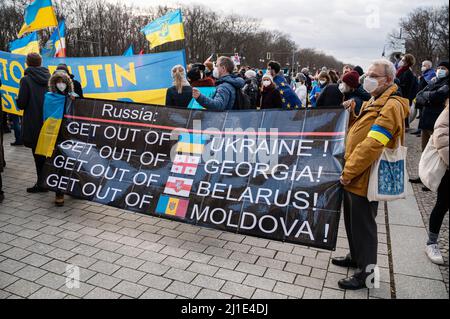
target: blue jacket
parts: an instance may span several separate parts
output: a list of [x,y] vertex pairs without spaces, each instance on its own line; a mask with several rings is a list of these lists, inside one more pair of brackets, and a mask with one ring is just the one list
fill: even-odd
[[227,75],[216,81],[216,91],[213,98],[209,98],[201,94],[197,100],[198,103],[207,109],[214,110],[224,111],[225,110],[231,110],[233,109],[236,97],[236,90],[244,88],[245,82],[242,78],[233,75]]
[[283,109],[298,108],[302,107],[302,104],[298,96],[295,92],[286,81],[285,77],[281,75],[278,75],[273,78],[275,84],[281,95],[282,99],[282,103]]
[[326,86],[326,85],[322,87],[320,84],[316,84],[318,85],[314,86],[310,93],[309,97],[311,104],[312,107],[316,107],[316,105],[317,101],[315,97],[316,93],[321,93],[323,88]]

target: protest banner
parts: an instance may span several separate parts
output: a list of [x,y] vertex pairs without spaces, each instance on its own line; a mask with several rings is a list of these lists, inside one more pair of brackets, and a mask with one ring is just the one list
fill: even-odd
[[[161,105],[165,105],[166,89],[172,86],[171,68],[178,64],[185,66],[185,51],[177,51],[145,55],[101,57],[85,58],[43,58],[43,66],[47,67],[52,74],[60,62],[68,65],[69,70],[82,85],[84,96],[90,98],[95,98]],[[20,80],[24,76],[26,56],[0,51],[0,75],[2,82],[1,92],[3,108],[5,112],[22,115],[22,111],[18,110],[16,103]]]
[[58,143],[53,156],[47,160],[44,170],[44,187],[80,198],[144,214],[226,231],[332,250],[336,244],[342,197],[342,189],[339,179],[343,167],[344,141],[348,118],[347,112],[341,108],[323,110],[317,109],[212,112],[192,109],[165,108],[160,106],[86,99],[78,99],[67,105]]

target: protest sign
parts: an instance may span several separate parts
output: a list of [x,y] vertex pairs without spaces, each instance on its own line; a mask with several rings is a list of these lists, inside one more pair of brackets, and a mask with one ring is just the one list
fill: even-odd
[[[178,51],[144,55],[100,57],[84,58],[43,58],[43,65],[49,69],[51,74],[55,71],[59,63],[64,63],[68,65],[69,70],[81,84],[85,97],[152,104],[165,105],[166,89],[172,86],[171,68],[178,64],[185,66],[185,54],[183,50]],[[3,108],[5,112],[22,115],[22,111],[18,110],[16,103],[19,87],[20,79],[24,76],[26,56],[13,54],[0,51],[0,75],[2,82],[1,92]]]
[[79,99],[67,106],[57,147],[52,157],[45,164],[43,180],[46,188],[84,199],[140,213],[231,232],[327,249],[335,249],[341,207],[342,189],[339,179],[343,167],[344,141],[348,118],[347,112],[341,108],[323,110],[317,109],[212,112],[192,109],[182,109],[99,100]]

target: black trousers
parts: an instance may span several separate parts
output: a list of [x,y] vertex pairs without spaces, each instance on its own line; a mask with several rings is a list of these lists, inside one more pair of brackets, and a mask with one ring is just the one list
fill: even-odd
[[344,219],[349,245],[351,258],[356,262],[359,269],[360,270],[365,273],[371,273],[373,268],[369,269],[368,266],[375,266],[377,263],[377,248],[378,244],[376,219],[378,207],[378,202],[369,202],[366,197],[362,197],[347,191],[344,191]]
[[429,229],[431,233],[435,234],[439,234],[445,215],[449,210],[449,198],[448,193],[450,178],[449,169],[444,176],[438,189],[437,200],[435,205],[430,216],[430,220]]
[[42,180],[42,173],[46,159],[46,157],[45,156],[37,155],[35,153],[35,146],[32,150],[35,164],[37,176],[37,180],[36,184],[41,186],[43,181]]

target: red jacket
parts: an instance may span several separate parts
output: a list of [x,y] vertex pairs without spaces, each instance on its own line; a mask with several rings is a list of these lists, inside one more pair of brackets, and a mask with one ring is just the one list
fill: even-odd
[[193,87],[215,87],[215,81],[213,78],[209,77],[204,77],[206,78],[196,81],[192,82],[191,85]]

